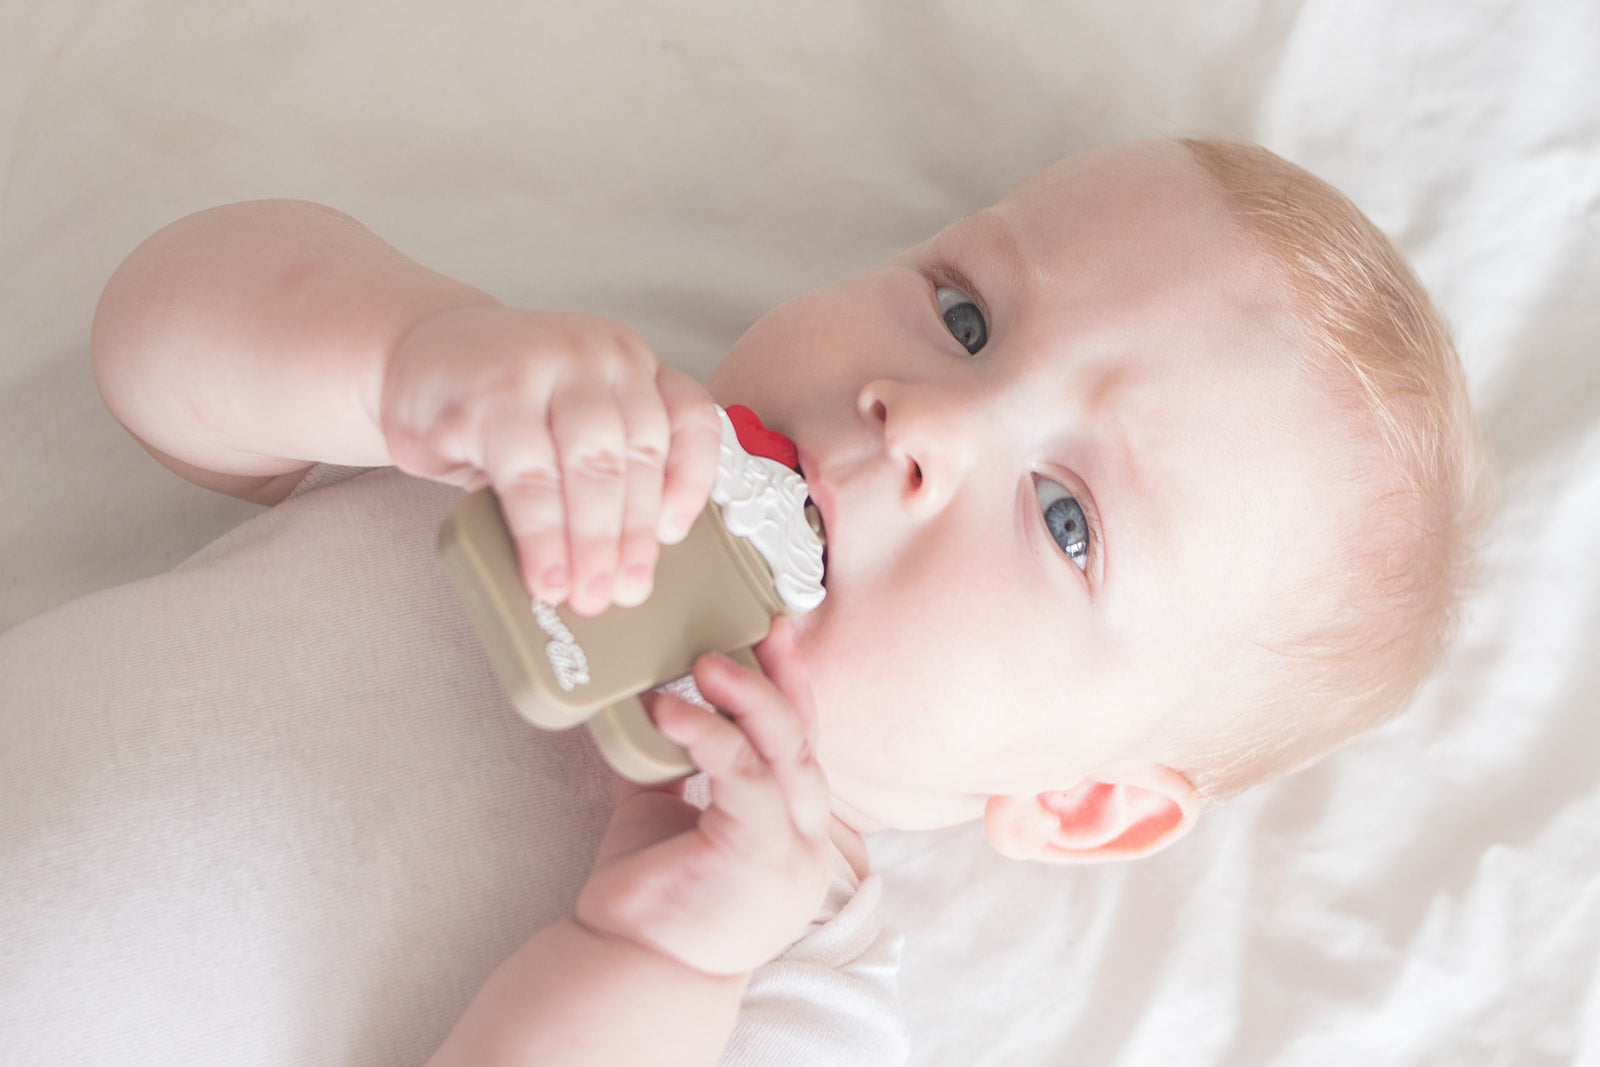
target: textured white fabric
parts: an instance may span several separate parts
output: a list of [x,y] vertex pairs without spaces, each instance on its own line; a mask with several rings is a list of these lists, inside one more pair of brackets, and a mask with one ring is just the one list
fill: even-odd
[[[499,690],[432,550],[438,524],[461,493],[384,470],[364,473],[317,467],[287,502],[236,529],[171,572],[87,597],[1,634],[0,641],[0,1020],[0,1063],[400,1064],[425,1060],[489,972],[534,930],[571,911],[609,814],[610,778],[583,730],[544,733],[521,721]],[[899,940],[880,923],[878,879],[860,885],[839,856],[825,907],[799,942],[751,980],[752,1012],[741,1018],[727,1063],[900,1062],[905,1045],[894,985]]]
[[858,881],[843,856],[835,848],[831,882],[823,908],[800,941],[753,975],[741,1005],[739,1023],[723,1056],[723,1064],[780,1067],[819,1064],[842,1067],[889,1067],[906,1062],[909,1055],[908,1035],[896,992],[903,937],[883,926],[880,914],[882,879],[874,873]]
[[[1566,1064],[1600,1061],[1600,470],[1600,7],[1591,0],[1217,0],[1189,4],[808,0],[807,4],[489,0],[247,0],[211,5],[159,0],[0,3],[0,627],[84,593],[167,569],[255,510],[188,486],[155,466],[101,410],[85,362],[89,322],[104,279],[138,239],[175,217],[220,201],[297,195],[347,209],[412,256],[513,302],[600,312],[628,322],[672,361],[703,375],[756,315],[789,297],[894,255],[1063,153],[1110,140],[1204,132],[1252,138],[1331,179],[1400,242],[1451,323],[1504,472],[1505,504],[1459,645],[1412,715],[1320,768],[1212,813],[1173,852],[1124,868],[1052,871],[995,859],[975,828],[870,841],[888,923],[907,932],[902,991],[917,1065]],[[139,738],[108,714],[58,743],[98,768]],[[261,850],[224,848],[193,893],[246,862],[225,905],[271,887]],[[95,1003],[94,1012],[129,1017],[172,1000],[219,1011],[200,971],[185,987]],[[321,941],[286,945],[273,979],[326,973]],[[88,870],[108,869],[160,821],[130,818]],[[238,830],[281,841],[334,830],[288,822]],[[40,708],[6,704],[0,722],[41,737]],[[425,876],[455,885],[465,859],[447,850]],[[153,933],[142,953],[190,951],[176,930]],[[160,802],[211,834],[202,800]],[[389,800],[416,818],[441,818],[415,793]],[[452,850],[497,829],[462,820]],[[62,889],[41,881],[25,899],[47,909]],[[506,930],[482,948],[482,967],[521,932]],[[381,958],[401,953],[355,928],[357,942]],[[272,906],[292,914],[296,884],[286,883]]]

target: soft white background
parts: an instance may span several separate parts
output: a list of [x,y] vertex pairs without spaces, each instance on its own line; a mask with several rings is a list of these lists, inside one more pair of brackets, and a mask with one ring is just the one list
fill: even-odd
[[1250,137],[1334,181],[1402,244],[1450,320],[1503,470],[1505,502],[1459,644],[1412,714],[1314,770],[1219,809],[1171,853],[1128,867],[1063,872],[994,859],[973,829],[874,841],[892,920],[909,934],[903,988],[919,1064],[1558,1064],[1600,1061],[1600,382],[1600,7],[1591,0],[1215,0],[1208,2],[733,3],[416,2],[0,0],[0,629],[91,590],[165,569],[255,509],[195,489],[156,467],[101,409],[87,367],[87,336],[95,299],[108,274],[140,238],[179,215],[232,199],[296,195],[343,207],[415,258],[513,302],[591,310],[629,322],[673,362],[703,375],[757,314],[795,293],[878,262],[1068,152],[1114,139],[1193,133]]

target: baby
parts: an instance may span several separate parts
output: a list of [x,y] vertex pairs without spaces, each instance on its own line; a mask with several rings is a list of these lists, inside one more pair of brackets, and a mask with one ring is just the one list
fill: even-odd
[[[1071,863],[1145,856],[1180,839],[1210,802],[1308,763],[1395,713],[1436,663],[1448,634],[1487,480],[1459,365],[1436,313],[1393,247],[1342,197],[1304,172],[1253,146],[1187,141],[1118,145],[1070,156],[881,267],[787,302],[755,323],[703,387],[665,366],[626,328],[592,316],[505,308],[481,292],[421,268],[341,214],[303,203],[253,203],[209,211],[168,226],[132,254],[106,288],[94,325],[95,374],[109,408],[161,462],[196,483],[269,505],[301,492],[313,463],[382,468],[499,493],[530,593],[588,615],[648,597],[659,544],[680,538],[705,502],[715,470],[719,404],[744,404],[791,439],[827,532],[826,600],[812,613],[775,622],[754,671],[712,655],[696,664],[697,687],[725,716],[662,695],[651,715],[707,776],[710,798],[690,805],[676,791],[625,789],[571,913],[541,928],[487,980],[434,1062],[713,1062],[741,1021],[785,995],[768,986],[754,1009],[752,977],[805,936],[826,896],[836,917],[871,880],[860,834],[979,820],[1006,857]],[[875,935],[828,965],[846,976],[838,1000],[879,980],[886,943]],[[821,1055],[787,1018],[768,1047]],[[843,1049],[862,1034],[894,1028],[858,1018],[834,1030]]]

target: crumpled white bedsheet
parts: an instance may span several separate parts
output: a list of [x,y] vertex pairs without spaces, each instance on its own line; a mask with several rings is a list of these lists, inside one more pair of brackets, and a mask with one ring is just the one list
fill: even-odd
[[586,309],[629,321],[675,363],[702,374],[762,309],[898,251],[1064,153],[1109,140],[1192,132],[1254,138],[1337,183],[1402,244],[1452,323],[1504,473],[1504,505],[1458,647],[1410,715],[1315,769],[1220,808],[1171,852],[1127,867],[1068,870],[1013,865],[992,855],[975,828],[874,840],[890,918],[908,933],[903,989],[919,1064],[1559,1064],[1600,1061],[1600,135],[1600,9],[1590,0],[1217,0],[1204,4],[869,3],[817,0],[802,5],[378,0],[191,5],[166,0],[62,0],[0,9],[0,628],[92,589],[166,568],[252,510],[181,483],[152,464],[98,406],[86,362],[88,322],[103,280],[138,239],[172,218],[218,201],[296,195],[346,208],[413,256],[515,302]]

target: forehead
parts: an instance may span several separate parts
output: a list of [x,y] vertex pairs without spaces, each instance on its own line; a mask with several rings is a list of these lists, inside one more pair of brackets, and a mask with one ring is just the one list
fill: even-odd
[[1069,228],[1084,238],[1111,237],[1123,244],[1151,239],[1171,240],[1184,229],[1196,236],[1215,238],[1237,230],[1228,209],[1205,172],[1187,149],[1177,142],[1161,141],[1110,145],[1069,156],[1030,175],[999,199],[993,209],[1028,230],[1040,228],[1053,234]]
[[1203,170],[1184,147],[1168,141],[1107,146],[1068,157],[1030,176],[993,205],[960,220],[933,239],[935,250],[957,244],[965,254],[982,257],[1030,296],[1044,301],[1130,305],[1146,318],[1178,303],[1251,304],[1267,284],[1263,276],[1270,264],[1243,231]]

